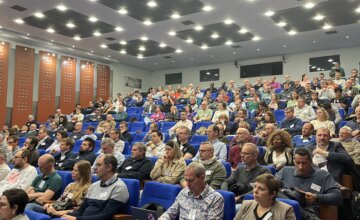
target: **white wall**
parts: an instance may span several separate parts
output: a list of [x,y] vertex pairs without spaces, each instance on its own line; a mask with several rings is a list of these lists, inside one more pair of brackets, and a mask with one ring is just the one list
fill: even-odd
[[[311,79],[313,76],[317,76],[319,72],[308,73],[309,62],[309,58],[322,56],[335,55],[340,55],[341,66],[345,69],[347,75],[350,74],[351,69],[355,68],[359,69],[360,63],[360,47],[356,47],[354,48],[347,48],[299,54],[294,54],[286,55],[286,62],[283,66],[283,72],[290,75],[292,79],[300,79],[302,74],[307,73]],[[165,74],[171,73],[182,72],[183,74],[183,85],[187,85],[190,83],[203,87],[207,87],[210,82],[200,82],[199,70],[219,68],[220,70],[220,81],[215,82],[215,86],[219,86],[222,81],[228,82],[231,79],[235,80],[236,84],[242,84],[245,78],[240,79],[240,70],[235,67],[233,62],[229,63],[226,63],[186,68],[173,69],[153,72],[153,78],[152,85],[156,85],[165,86]],[[271,62],[282,61],[282,57],[280,56],[273,57],[247,60],[239,60],[237,65],[247,65]],[[283,75],[276,76],[280,81],[283,80]],[[247,78],[254,83],[256,77]],[[267,79],[271,76],[263,77],[263,79]],[[327,70],[325,74],[330,73]]]

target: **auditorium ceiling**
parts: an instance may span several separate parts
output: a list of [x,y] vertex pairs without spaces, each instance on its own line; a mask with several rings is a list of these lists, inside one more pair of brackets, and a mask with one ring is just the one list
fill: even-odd
[[0,39],[12,41],[50,51],[58,51],[68,55],[73,55],[108,63],[119,63],[152,71],[220,63],[251,59],[341,48],[360,46],[360,0],[196,0],[46,0],[0,0]]

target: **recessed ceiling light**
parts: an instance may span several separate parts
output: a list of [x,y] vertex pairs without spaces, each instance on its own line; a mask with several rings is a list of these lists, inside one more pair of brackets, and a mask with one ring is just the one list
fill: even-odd
[[284,44],[283,47],[286,48],[288,46]]
[[249,31],[245,28],[241,28],[239,31],[239,33],[244,34],[248,32]]
[[2,29],[2,26],[0,24],[0,29]]
[[100,47],[103,48],[107,48],[107,45],[103,44],[101,44]]
[[209,11],[213,10],[213,7],[209,5],[205,5],[202,9],[204,11]]
[[298,33],[294,30],[292,30],[287,33],[290,35],[294,35]]
[[14,21],[19,24],[23,24],[25,22],[21,19],[18,19],[14,20]]
[[143,59],[144,58],[142,54],[138,54],[140,55],[137,55],[138,60],[139,59]]
[[257,51],[260,51],[260,48],[257,48]]
[[171,36],[175,36],[176,34],[176,32],[174,31],[170,31],[168,34]]
[[65,25],[69,28],[74,28],[75,26],[76,25],[71,22],[70,22]]
[[257,41],[261,39],[259,36],[254,36],[252,39],[252,40]]
[[314,66],[311,66],[311,69],[316,69],[318,67]]
[[234,21],[230,19],[226,19],[225,21],[224,19],[224,23],[228,25],[233,23]]
[[147,19],[143,21],[143,24],[147,26],[152,25],[152,21],[149,19]]
[[118,10],[119,13],[123,15],[127,14],[129,12],[124,8],[122,8]]
[[119,32],[124,30],[122,29],[124,28],[117,26],[119,27],[115,27],[115,31],[119,31]]
[[175,12],[175,14],[174,12],[171,16],[171,18],[176,19],[180,18],[180,14],[179,14]]
[[75,45],[72,45],[72,48],[75,48]]
[[128,43],[125,41],[120,41],[121,46],[122,45],[126,45]]
[[315,20],[319,20],[317,21],[322,20],[326,17],[320,14],[318,14],[314,17],[312,18]]
[[351,38],[347,35],[346,38],[347,39]]
[[139,49],[141,51],[145,51],[147,49],[143,46],[140,46]]
[[358,7],[355,11],[355,12],[360,13],[360,7]]
[[157,6],[157,2],[152,0],[148,2],[147,1],[147,6],[150,7],[156,7]]
[[156,63],[155,61],[154,65],[158,65],[157,61]]
[[44,14],[40,12],[36,12],[34,15],[35,17],[40,18],[42,18],[46,16]]
[[230,40],[229,40],[225,42],[226,43],[224,44],[229,46],[233,44],[234,43]]
[[167,46],[165,43],[161,43],[160,45],[159,43],[159,47],[163,48]]
[[81,40],[80,36],[75,36],[73,39],[77,41]]
[[325,24],[322,28],[325,30],[331,29],[333,27],[331,25],[327,24]]
[[50,33],[54,33],[56,31],[52,28],[48,28],[46,31]]
[[287,23],[282,21],[276,24],[279,25],[277,26],[283,27],[287,25]]
[[202,29],[204,28],[200,25],[198,25],[193,28],[198,31],[204,30]]
[[219,35],[217,33],[213,33],[211,36],[211,38],[215,39],[219,38]]
[[204,49],[208,49],[208,46],[205,44],[204,44],[199,48]]
[[328,59],[328,62],[331,62],[329,63],[333,62],[333,59]]
[[120,53],[122,54],[126,54],[127,53],[126,50],[121,50]]
[[89,16],[89,21],[94,22],[98,21],[98,19],[96,17],[92,16],[90,18]]
[[143,41],[147,41],[148,39],[148,37],[144,36],[143,35],[140,39]]
[[178,53],[182,53],[183,51],[180,49],[178,49],[174,52]]
[[95,36],[101,36],[101,33],[97,31],[96,31],[92,34]]
[[275,13],[274,11],[268,11],[263,14],[269,17],[273,16]]
[[189,38],[185,41],[188,43],[193,43],[193,39]]
[[63,5],[59,5],[58,4],[57,9],[61,11],[66,11],[67,9],[67,7]]
[[313,42],[315,45],[316,41],[316,40],[314,40]]
[[310,9],[314,7],[316,5],[314,3],[310,2],[307,3],[303,6],[308,9]]

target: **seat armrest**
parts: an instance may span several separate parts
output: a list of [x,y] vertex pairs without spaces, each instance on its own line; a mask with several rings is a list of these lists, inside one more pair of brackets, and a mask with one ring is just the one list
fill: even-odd
[[338,220],[338,207],[333,205],[320,205],[320,219],[333,220]]
[[113,216],[113,220],[132,220],[132,215],[124,214],[117,214]]

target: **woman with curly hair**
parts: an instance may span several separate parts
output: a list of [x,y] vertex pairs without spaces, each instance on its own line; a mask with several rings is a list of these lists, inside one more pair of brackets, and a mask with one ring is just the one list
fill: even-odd
[[267,148],[263,159],[266,164],[273,166],[279,171],[282,167],[287,166],[293,165],[293,146],[291,140],[291,135],[287,132],[283,130],[275,130],[269,137],[267,141]]

